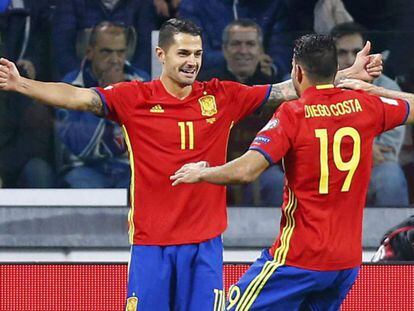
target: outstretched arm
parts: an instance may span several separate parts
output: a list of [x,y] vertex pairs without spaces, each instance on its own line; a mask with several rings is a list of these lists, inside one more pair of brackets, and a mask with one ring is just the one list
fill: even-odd
[[[351,78],[360,79],[366,81],[371,81],[381,75],[383,67],[382,66],[382,58],[380,54],[376,54],[370,55],[371,44],[368,40],[363,49],[358,53],[354,64],[350,67],[338,72],[336,76],[336,81],[338,82],[346,78]],[[291,80],[288,80],[283,82],[272,85],[270,94],[268,99],[268,103],[276,107],[278,107],[282,102],[298,98],[295,89]]]
[[25,78],[20,75],[14,63],[7,60],[8,59],[0,58],[0,90],[7,91],[14,91],[32,98],[45,104],[56,107],[75,110],[88,111],[100,116],[104,116],[104,111],[102,102],[98,94],[91,89],[75,87],[64,83],[54,83],[42,82]]
[[406,100],[409,104],[410,108],[410,112],[406,120],[406,124],[410,124],[414,123],[414,94],[395,90],[391,90],[371,84],[360,80],[354,79],[344,79],[337,87],[352,89],[363,90],[372,94],[384,97],[391,98],[398,98]]
[[294,87],[293,84],[292,80],[288,80],[280,83],[274,84],[271,87],[270,95],[269,95],[267,103],[277,108],[279,105],[285,101],[287,101],[298,98],[298,96]]
[[249,150],[245,154],[238,158],[221,166],[209,167],[199,164],[202,162],[187,164],[185,165],[176,172],[170,179],[173,180],[173,186],[183,183],[190,183],[205,182],[223,185],[227,184],[248,183],[254,181],[269,165],[269,163],[262,154],[256,151]]

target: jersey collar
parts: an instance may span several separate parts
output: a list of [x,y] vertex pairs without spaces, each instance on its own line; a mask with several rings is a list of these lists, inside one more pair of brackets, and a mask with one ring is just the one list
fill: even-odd
[[301,97],[306,97],[313,96],[319,94],[332,94],[336,93],[341,92],[341,89],[337,88],[332,84],[322,84],[320,85],[312,86],[306,89],[303,93]]
[[182,99],[180,99],[174,96],[168,92],[160,80],[161,79],[155,79],[154,82],[157,89],[158,94],[165,98],[168,98],[168,100],[174,103],[179,103],[186,102],[192,99],[195,95],[195,94],[199,93],[201,84],[197,80],[193,83],[191,92],[189,95]]

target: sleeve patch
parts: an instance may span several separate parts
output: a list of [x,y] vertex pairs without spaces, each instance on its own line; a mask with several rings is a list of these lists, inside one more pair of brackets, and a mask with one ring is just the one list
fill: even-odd
[[383,103],[395,106],[398,106],[398,102],[397,100],[384,97],[380,97],[380,98]]
[[258,136],[254,139],[253,144],[268,144],[271,140],[270,138],[263,136]]
[[269,130],[275,128],[279,125],[279,119],[275,118],[272,119],[265,125],[261,131],[264,131]]

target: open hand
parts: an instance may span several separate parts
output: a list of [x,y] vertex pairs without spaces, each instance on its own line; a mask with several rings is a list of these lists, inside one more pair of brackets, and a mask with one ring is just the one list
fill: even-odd
[[368,92],[373,90],[375,87],[375,86],[367,82],[362,81],[357,79],[345,79],[338,83],[337,87],[342,88],[352,89],[357,90],[363,90]]
[[174,173],[174,175],[170,176],[170,180],[174,180],[173,181],[172,185],[175,186],[182,183],[196,183],[201,181],[200,174],[203,169],[209,166],[208,162],[204,161],[199,162],[186,164]]

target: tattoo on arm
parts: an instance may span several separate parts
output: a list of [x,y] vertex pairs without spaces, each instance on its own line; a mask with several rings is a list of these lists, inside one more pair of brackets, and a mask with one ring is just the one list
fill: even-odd
[[91,94],[92,92],[92,97],[89,103],[88,104],[88,110],[96,115],[101,117],[104,116],[104,109],[102,101],[100,97],[94,90],[90,90]]
[[268,99],[268,103],[275,106],[277,108],[282,102],[290,100],[295,99],[298,97],[295,89],[291,80],[290,80],[276,84],[271,85],[271,91]]

